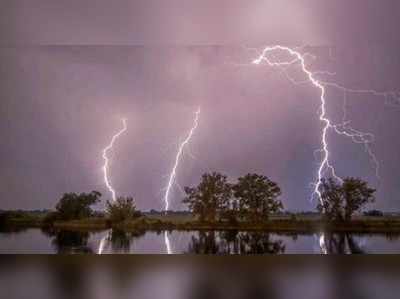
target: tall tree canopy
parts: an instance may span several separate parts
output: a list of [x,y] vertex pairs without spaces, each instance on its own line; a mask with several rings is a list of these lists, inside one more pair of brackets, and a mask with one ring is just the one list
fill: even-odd
[[281,190],[278,185],[278,184],[270,180],[265,176],[254,174],[247,174],[247,175],[238,179],[238,183],[233,186],[234,197],[238,200],[239,206],[239,210],[249,218],[258,221],[264,218],[268,218],[268,214],[280,211],[283,207],[282,202],[278,198],[281,194]]
[[138,211],[136,209],[133,198],[128,197],[128,198],[119,197],[115,202],[111,202],[107,201],[106,212],[111,221],[115,223],[122,222],[136,218],[141,216],[141,213]]
[[81,194],[73,193],[65,193],[59,201],[56,206],[56,210],[57,218],[61,220],[72,220],[86,218],[91,216],[93,212],[91,206],[99,202],[100,201],[101,193],[97,191],[93,191],[90,193],[79,193]]
[[199,215],[200,221],[215,221],[217,214],[225,210],[229,206],[229,202],[232,193],[231,186],[227,181],[227,176],[214,172],[210,174],[205,174],[202,176],[202,180],[196,188],[185,187],[186,198],[183,201],[195,215]]
[[350,220],[354,213],[360,211],[366,204],[373,203],[375,200],[374,194],[376,190],[368,186],[368,183],[360,179],[351,177],[349,178],[345,178],[341,184],[332,179],[323,179],[320,187],[321,197],[323,204],[319,203],[318,208],[319,211],[324,212],[328,219],[337,220]]

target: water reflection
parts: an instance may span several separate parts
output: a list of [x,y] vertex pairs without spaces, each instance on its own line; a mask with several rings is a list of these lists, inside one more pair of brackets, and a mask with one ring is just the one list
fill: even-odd
[[364,254],[366,253],[359,242],[350,234],[346,233],[339,234],[325,233],[324,236],[324,248],[327,254]]
[[127,232],[122,230],[114,229],[109,231],[108,235],[102,238],[99,245],[98,254],[103,254],[107,250],[111,250],[112,253],[129,253],[132,251],[133,241],[135,238],[139,238],[145,235],[146,231],[133,231]]
[[178,254],[182,253],[199,254],[285,254],[300,253],[353,254],[384,253],[400,253],[400,243],[399,234],[366,234],[332,233],[326,232],[318,236],[310,234],[296,234],[231,230],[227,231],[132,231],[128,232],[120,230],[94,231],[72,231],[56,229],[42,231],[38,229],[28,229],[28,230],[0,232],[0,253],[36,253],[81,254],[128,253]]
[[89,254],[93,253],[92,247],[88,246],[88,241],[91,233],[84,231],[73,231],[52,229],[42,230],[50,239],[51,237],[51,242],[57,254],[69,254],[80,253]]
[[170,242],[169,233],[170,232],[166,231],[164,233],[164,240],[167,252],[167,254],[173,254],[173,251],[172,251]]
[[198,254],[281,254],[285,252],[285,246],[282,240],[275,240],[272,238],[270,233],[264,232],[240,232],[236,231],[216,232],[214,231],[208,232],[200,231],[197,236],[193,236],[188,246],[188,252]]

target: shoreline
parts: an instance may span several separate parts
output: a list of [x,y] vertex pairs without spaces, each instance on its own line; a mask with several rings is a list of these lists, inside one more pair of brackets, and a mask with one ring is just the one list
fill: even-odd
[[123,223],[111,223],[107,218],[98,218],[68,221],[59,221],[52,224],[47,224],[40,220],[24,221],[10,220],[1,226],[1,231],[35,228],[65,230],[73,230],[96,231],[111,229],[126,231],[230,231],[228,230],[242,231],[296,233],[316,233],[320,232],[343,233],[400,233],[400,218],[392,219],[372,219],[354,220],[347,222],[327,222],[320,219],[306,219],[298,220],[278,219],[255,223],[245,222],[232,223],[224,222],[199,222],[195,220],[185,221],[177,221],[156,219],[147,217],[143,217],[136,220]]

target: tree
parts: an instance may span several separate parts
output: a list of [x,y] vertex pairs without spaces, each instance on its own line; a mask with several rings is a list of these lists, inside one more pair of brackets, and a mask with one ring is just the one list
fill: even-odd
[[78,194],[74,193],[65,193],[59,201],[56,206],[56,211],[55,218],[62,220],[75,220],[90,217],[93,212],[91,206],[99,202],[100,201],[101,193],[97,191],[93,191],[90,193],[82,193]]
[[239,211],[245,216],[253,220],[258,221],[263,218],[268,218],[268,214],[277,212],[283,209],[283,203],[277,199],[281,194],[281,190],[278,185],[270,180],[265,176],[254,174],[247,174],[247,175],[238,179],[238,183],[233,186],[233,192],[239,203]]
[[372,188],[368,187],[368,183],[356,178],[345,178],[341,184],[332,179],[323,179],[320,187],[321,197],[323,204],[320,202],[317,208],[320,212],[324,212],[328,219],[349,221],[355,212],[360,211],[367,204],[375,201],[374,193],[377,191]]
[[219,173],[214,172],[211,174],[205,174],[202,176],[202,180],[196,188],[185,187],[186,198],[182,201],[189,206],[189,210],[193,212],[194,214],[199,216],[200,221],[215,221],[217,214],[219,214],[226,210],[229,206],[229,201],[232,194],[231,185],[227,181],[227,177]]
[[324,214],[327,219],[331,220],[335,219],[336,220],[343,220],[344,217],[343,212],[343,199],[341,186],[333,179],[329,178],[330,179],[322,179],[319,190],[321,195],[321,199],[317,207],[318,211]]
[[343,183],[342,187],[344,195],[345,205],[345,211],[344,216],[347,221],[351,219],[352,215],[356,212],[361,210],[366,204],[375,202],[374,192],[375,193],[377,189],[370,188],[367,182],[361,180],[356,178],[346,178]]
[[128,197],[128,198],[119,197],[116,201],[111,203],[107,200],[106,207],[106,212],[110,220],[114,223],[118,223],[137,218],[141,216],[140,212],[136,210],[136,206],[135,206],[133,198]]

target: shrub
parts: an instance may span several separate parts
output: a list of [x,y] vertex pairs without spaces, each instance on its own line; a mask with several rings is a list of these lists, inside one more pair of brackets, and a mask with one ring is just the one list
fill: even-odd
[[88,194],[84,193],[79,194],[73,193],[67,193],[63,195],[63,196],[57,204],[56,207],[57,218],[61,220],[77,220],[85,218],[92,216],[93,210],[92,212],[91,206],[99,202],[102,194],[96,191],[92,191],[92,192]]
[[133,198],[127,198],[119,197],[115,202],[111,202],[107,201],[106,212],[108,216],[112,223],[119,223],[123,222],[137,218],[139,218],[141,215],[140,211],[137,211],[134,202]]

